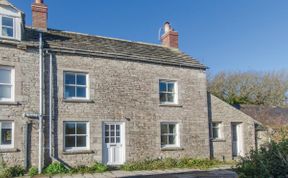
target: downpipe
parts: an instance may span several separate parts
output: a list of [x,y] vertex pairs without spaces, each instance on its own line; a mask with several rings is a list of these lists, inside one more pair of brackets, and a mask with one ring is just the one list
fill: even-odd
[[40,174],[42,173],[43,163],[43,125],[43,45],[42,32],[40,32],[39,35],[39,84],[40,82],[39,89],[39,139],[38,162],[38,173]]

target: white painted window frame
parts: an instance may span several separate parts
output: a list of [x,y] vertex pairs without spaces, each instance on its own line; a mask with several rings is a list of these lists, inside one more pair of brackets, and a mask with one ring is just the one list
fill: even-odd
[[[159,85],[159,100],[160,104],[167,105],[174,105],[176,104],[177,106],[178,102],[178,81],[174,80],[160,79],[159,82],[158,87]],[[173,83],[174,84],[174,88],[175,92],[171,92],[165,91],[167,92],[161,92],[160,85],[161,81],[162,82],[166,83],[167,86],[169,83]],[[167,102],[169,101],[162,102],[160,96],[161,93],[170,93],[174,94],[174,98],[173,100],[175,101],[171,102]]]
[[[167,133],[169,134],[164,134],[164,136],[170,137],[168,136],[171,135],[175,135],[176,140],[175,143],[176,144],[169,144],[163,145],[161,144],[161,148],[179,148],[180,146],[180,132],[179,123],[175,122],[161,122],[160,125],[160,144],[161,142],[162,137],[163,133],[162,135],[161,129],[162,125],[175,125],[176,127],[176,132],[175,134]],[[168,127],[168,132],[169,130],[169,126]]]
[[[89,122],[79,121],[65,121],[64,124],[64,130],[63,128],[64,132],[63,134],[64,140],[64,150],[67,151],[82,151],[89,150],[90,148],[90,124]],[[76,140],[77,135],[78,136],[86,136],[86,147],[66,147],[66,136],[74,136]],[[86,130],[87,128],[86,134],[72,134],[66,135],[66,124],[69,124],[67,123],[80,124],[86,124]]]
[[[222,122],[212,122],[211,125],[211,136],[212,138],[210,139],[217,140],[223,139]],[[218,137],[216,138],[214,134],[214,129],[217,129],[218,133]],[[217,125],[215,128],[214,124],[218,124]]]
[[[0,37],[10,39],[16,39],[16,29],[15,18],[7,15],[1,15],[0,13]],[[9,18],[13,20],[13,29],[12,27],[13,31],[13,37],[7,36],[3,36],[2,32],[3,28],[3,26],[2,21],[3,17]],[[8,28],[6,27],[10,28],[11,27],[5,26],[4,27]]]
[[[14,147],[14,142],[15,138],[14,140],[15,125],[14,121],[0,121],[0,149],[13,149]],[[10,145],[3,145],[2,142],[2,124],[5,123],[11,123],[12,127],[11,130],[12,128],[11,143]]]
[[[64,71],[64,75],[63,88],[63,95],[64,99],[69,100],[89,100],[90,96],[90,91],[89,93],[90,89],[89,74],[85,72],[78,72],[68,71]],[[75,95],[77,95],[77,87],[85,87],[86,89],[86,97],[66,97],[65,94],[66,86],[70,86],[75,87]],[[66,79],[66,74],[71,74],[76,76],[78,75],[85,75],[86,77],[86,85],[77,85],[76,82],[78,81],[75,81],[75,84],[67,84],[65,83]],[[77,80],[77,79],[75,76],[75,80]]]
[[4,70],[9,70],[11,73],[11,81],[10,85],[9,83],[0,83],[1,86],[10,86],[11,88],[11,98],[5,98],[1,99],[0,97],[0,103],[3,102],[14,102],[15,100],[15,69],[13,67],[1,66],[0,67],[0,71],[1,69]]

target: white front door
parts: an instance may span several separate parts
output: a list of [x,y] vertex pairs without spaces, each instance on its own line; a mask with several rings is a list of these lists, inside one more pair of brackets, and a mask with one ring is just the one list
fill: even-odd
[[235,157],[242,156],[243,152],[243,146],[242,133],[241,124],[237,123],[232,123],[231,127],[232,145],[232,156]]
[[103,163],[109,165],[120,165],[124,163],[125,161],[125,124],[123,123],[114,123],[110,122],[112,123],[104,123],[103,130]]

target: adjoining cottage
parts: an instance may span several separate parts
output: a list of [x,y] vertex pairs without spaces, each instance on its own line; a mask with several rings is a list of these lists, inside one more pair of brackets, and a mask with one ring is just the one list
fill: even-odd
[[193,58],[185,54],[178,49],[178,34],[167,21],[164,26],[164,33],[161,39],[162,45],[149,44],[50,29],[47,28],[47,18],[48,8],[42,0],[36,0],[32,6],[33,26],[29,27],[25,26],[24,13],[19,10],[6,0],[0,0],[0,130],[1,134],[0,151],[5,161],[11,165],[19,164],[27,168],[31,166],[38,166],[40,173],[44,166],[54,160],[59,161],[71,166],[87,165],[96,161],[111,165],[121,165],[128,161],[169,157],[174,158],[192,157],[197,158],[206,158],[231,159],[243,155],[256,146],[255,125],[261,125],[250,117],[212,96],[207,98],[206,67]]

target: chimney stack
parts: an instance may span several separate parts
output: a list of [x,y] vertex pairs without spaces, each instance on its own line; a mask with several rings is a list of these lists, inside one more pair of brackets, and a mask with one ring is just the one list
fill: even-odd
[[164,25],[164,33],[161,37],[161,41],[163,46],[174,48],[178,48],[179,47],[178,43],[179,39],[179,35],[178,32],[174,31],[174,30],[171,26],[169,22],[166,22]]
[[48,7],[44,4],[43,0],[35,0],[35,3],[32,4],[32,24],[33,28],[46,31],[47,29],[48,11]]

